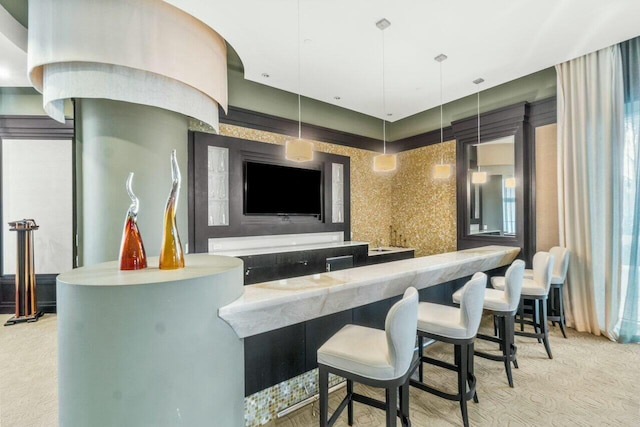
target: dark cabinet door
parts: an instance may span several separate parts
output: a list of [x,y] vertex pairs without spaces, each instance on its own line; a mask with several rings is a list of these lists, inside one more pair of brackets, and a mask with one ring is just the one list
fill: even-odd
[[353,323],[358,325],[380,329],[385,329],[385,322],[387,313],[394,303],[400,300],[402,296],[398,296],[374,303],[359,307],[353,309]]
[[245,364],[245,397],[301,374],[305,372],[305,327],[304,322],[250,337],[244,338]]
[[350,309],[345,311],[314,319],[305,322],[305,334],[306,338],[305,347],[306,360],[305,365],[305,370],[308,371],[317,368],[317,350],[332,336],[344,326],[352,322],[352,310]]
[[407,251],[391,253],[384,253],[372,256],[368,256],[367,263],[368,265],[382,263],[400,260],[414,258],[414,252],[413,250]]

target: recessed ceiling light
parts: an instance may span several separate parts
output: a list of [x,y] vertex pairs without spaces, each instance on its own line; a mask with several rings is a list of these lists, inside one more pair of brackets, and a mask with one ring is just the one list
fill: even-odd
[[387,116],[393,116],[393,114],[391,113],[387,113]]
[[434,58],[435,61],[440,62],[441,62],[447,59],[448,58],[447,56],[443,54],[440,54]]
[[334,96],[335,101],[336,100],[340,100],[342,98],[339,96]]
[[479,78],[475,80],[472,82],[475,84],[480,84],[484,82],[484,79],[483,78]]
[[262,73],[262,77],[264,78],[268,78],[271,76],[267,73]]
[[4,67],[0,67],[0,79],[7,79],[11,77],[11,73],[9,69]]

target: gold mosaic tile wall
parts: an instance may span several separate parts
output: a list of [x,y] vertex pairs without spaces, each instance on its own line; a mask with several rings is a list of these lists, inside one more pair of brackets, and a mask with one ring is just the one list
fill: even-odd
[[[397,236],[402,236],[402,240],[407,242],[403,246],[416,248],[415,257],[453,251],[456,251],[456,175],[455,168],[456,146],[455,141],[446,142],[400,153],[398,160],[398,169],[393,179],[391,198],[393,218],[392,224]],[[433,179],[433,167],[441,161],[452,165],[452,173],[448,179]]]
[[[372,167],[376,152],[322,142],[314,141],[316,151],[351,157],[351,218],[352,240],[370,242],[374,245],[405,245],[416,249],[416,257],[456,250],[455,140],[400,153],[398,157],[398,169],[391,173],[375,173]],[[262,142],[283,145],[289,136],[229,125],[220,124],[220,135]],[[452,176],[446,180],[434,180],[432,176],[433,166],[442,160],[452,165]]]
[[[374,156],[379,153],[339,145],[313,141],[317,151],[346,156],[350,157],[351,187],[351,218],[352,240],[371,242],[377,244],[380,240],[384,246],[389,244],[389,233],[393,218],[390,200],[394,174],[375,173],[372,168]],[[220,135],[262,142],[283,145],[289,136],[235,126],[220,124]]]

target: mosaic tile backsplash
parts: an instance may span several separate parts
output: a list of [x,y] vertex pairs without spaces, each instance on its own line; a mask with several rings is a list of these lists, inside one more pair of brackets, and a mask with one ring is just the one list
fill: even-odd
[[[352,240],[367,241],[375,245],[400,245],[415,248],[417,257],[456,250],[456,207],[455,140],[404,152],[398,154],[398,169],[393,173],[378,173],[373,171],[373,158],[378,152],[314,141],[316,151],[341,155],[350,157],[351,169],[351,218]],[[263,425],[274,419],[277,413],[317,393],[317,369],[245,398],[245,419],[247,427],[255,427]],[[229,125],[220,124],[220,135],[267,143],[283,145],[289,136]],[[451,178],[440,180],[433,179],[433,167],[440,162],[453,165]],[[336,377],[330,379],[330,387],[342,380]]]

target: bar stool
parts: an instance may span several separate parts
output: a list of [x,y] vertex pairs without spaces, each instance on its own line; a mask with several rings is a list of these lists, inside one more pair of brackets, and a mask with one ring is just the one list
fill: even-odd
[[[473,345],[482,316],[485,289],[488,277],[483,273],[476,273],[465,285],[461,290],[460,308],[424,302],[419,303],[417,327],[420,360],[419,371],[419,381],[411,380],[410,385],[448,400],[459,401],[464,426],[468,427],[467,400],[473,398],[477,403],[476,388],[476,379],[474,374]],[[423,363],[427,363],[458,372],[458,394],[447,393],[424,383],[423,376]],[[423,342],[424,338],[436,340],[454,345],[455,365],[423,355]],[[467,392],[467,382],[469,387]]]
[[[550,249],[549,253],[554,256],[554,264],[551,281],[548,303],[548,313],[547,318],[554,326],[557,321],[565,338],[567,338],[565,327],[565,318],[563,296],[563,289],[568,269],[570,258],[570,251],[564,247],[555,246]],[[533,270],[527,268],[523,276],[527,279],[533,279]]]
[[[517,348],[514,343],[514,321],[520,299],[525,263],[520,260],[515,260],[507,270],[505,277],[505,290],[500,290],[488,288],[485,291],[483,308],[491,311],[494,317],[494,326],[497,321],[497,336],[490,336],[482,334],[477,334],[477,338],[499,343],[503,355],[498,355],[475,351],[475,355],[486,359],[503,362],[504,364],[509,386],[513,388],[513,382],[511,368],[511,363],[518,368],[516,356]],[[457,303],[461,302],[462,291],[458,290],[453,295],[453,301]]]
[[[402,300],[393,305],[386,316],[385,330],[381,330],[354,325],[346,325],[319,348],[317,354],[319,373],[320,427],[328,427],[333,425],[345,407],[348,407],[348,424],[353,425],[353,401],[360,402],[386,411],[386,427],[395,427],[397,415],[401,418],[402,426],[410,426],[409,413],[409,377],[418,365],[418,359],[415,350],[415,342],[417,322],[418,294],[416,288],[410,287],[405,292]],[[347,379],[347,394],[331,417],[328,417],[328,378],[329,372]],[[385,388],[386,397],[384,402],[354,393],[353,388],[354,381],[374,387]],[[400,397],[400,410],[398,410],[398,390]]]
[[[528,324],[534,326],[534,332],[515,332],[516,335],[526,337],[535,338],[543,342],[549,359],[553,358],[550,347],[548,336],[547,311],[547,300],[549,292],[554,260],[554,256],[546,252],[539,252],[534,255],[533,262],[533,279],[523,279],[522,290],[520,299],[521,315],[520,324]],[[533,300],[533,315],[531,321],[523,319],[523,309],[525,300]],[[505,280],[501,277],[494,277],[491,281],[492,286],[497,289],[504,289]]]

